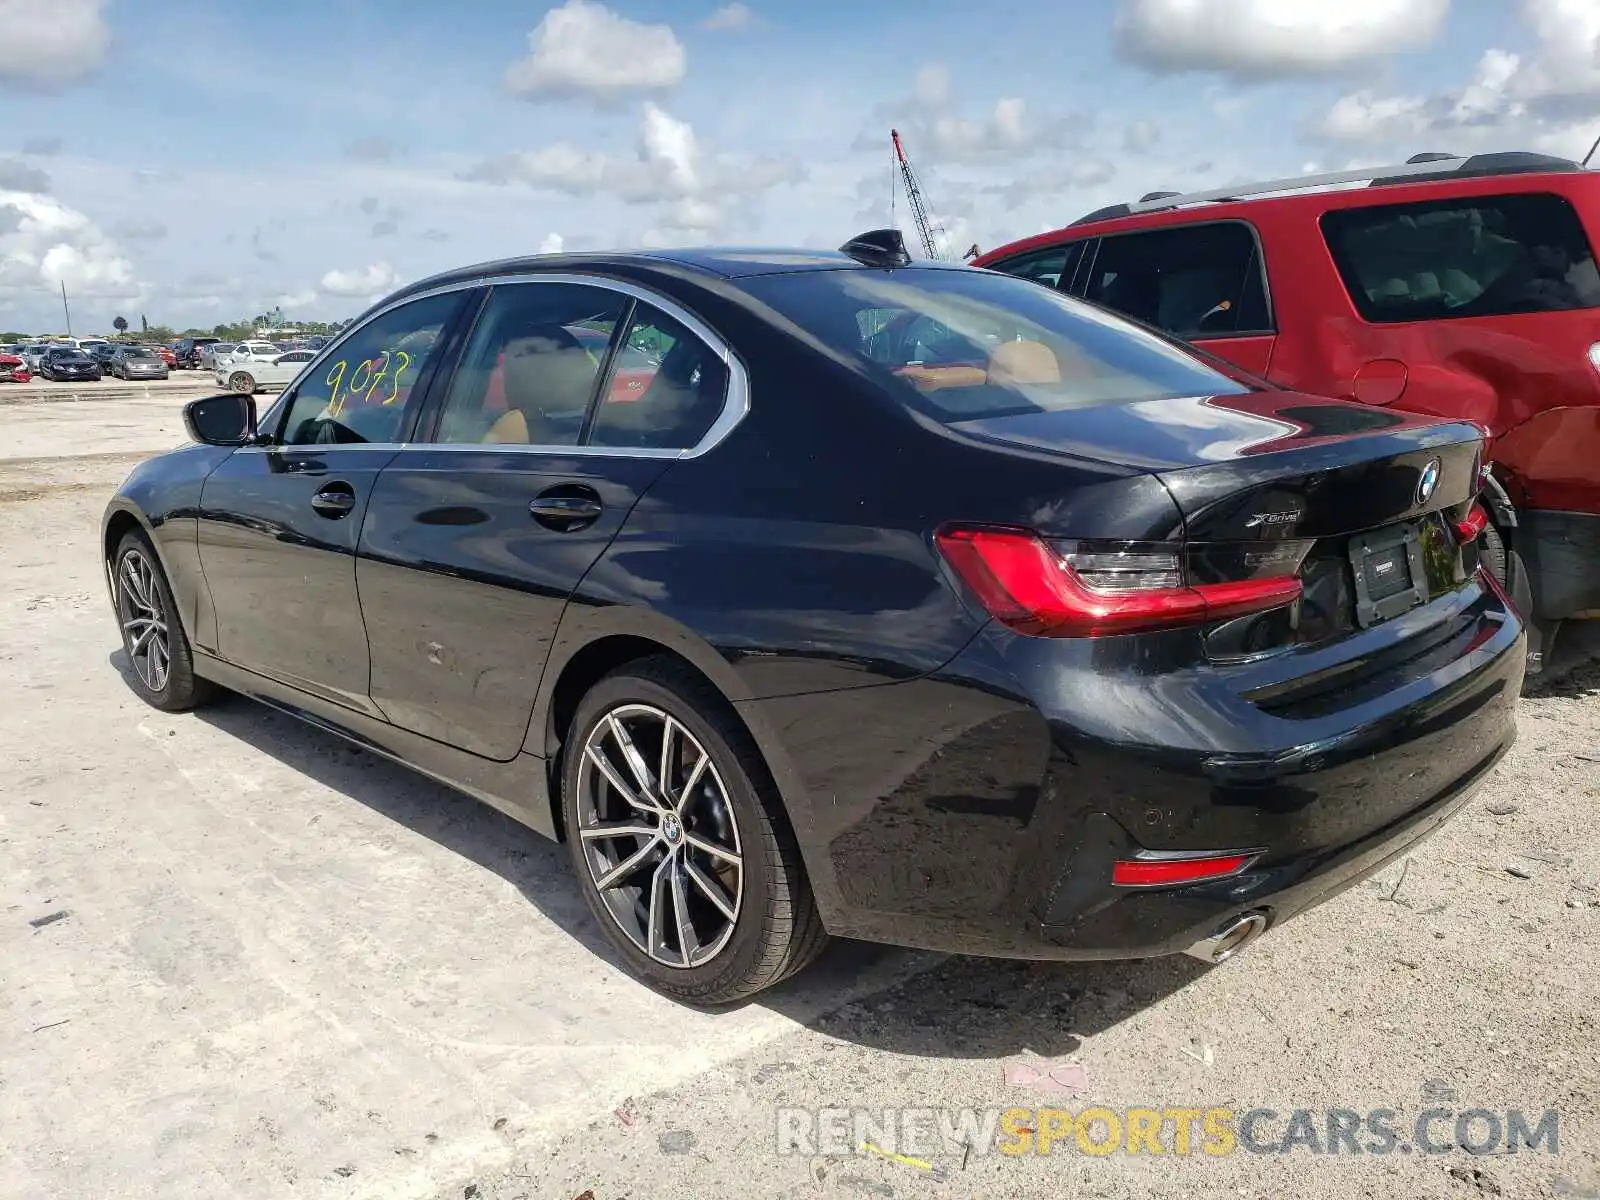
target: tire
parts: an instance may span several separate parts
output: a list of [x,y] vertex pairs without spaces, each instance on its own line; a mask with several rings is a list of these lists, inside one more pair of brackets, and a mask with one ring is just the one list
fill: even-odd
[[[583,896],[607,940],[636,978],[676,1001],[705,1008],[737,1003],[802,969],[822,951],[827,941],[791,828],[756,746],[722,697],[677,661],[663,657],[635,662],[596,683],[578,706],[562,756],[561,797],[568,848]],[[624,755],[611,723],[614,717],[628,733],[652,788],[660,775],[660,737],[651,738],[650,729],[675,726],[676,762],[669,757],[669,810],[657,809]],[[600,821],[630,825],[654,836],[596,835]],[[630,804],[611,781],[616,776],[652,811]],[[635,866],[603,893],[599,881],[630,862]],[[586,750],[593,744],[610,766],[610,774],[598,767]],[[690,911],[691,938],[679,933],[683,908]],[[728,851],[737,850],[738,867],[730,864]],[[700,749],[709,762],[699,769]],[[661,913],[652,927],[650,912]]]
[[1508,548],[1503,534],[1493,524],[1486,526],[1479,543],[1481,560],[1502,587],[1526,620],[1533,620],[1534,602],[1529,574],[1518,551]]
[[[194,673],[192,650],[182,626],[170,588],[158,559],[143,533],[130,532],[123,537],[109,565],[113,589],[114,607],[129,663],[128,679],[134,691],[149,705],[166,712],[184,712],[212,701],[221,689]],[[164,647],[165,671],[159,669],[161,657],[157,650]],[[147,634],[141,646],[140,637]]]
[[256,380],[246,372],[241,371],[233,373],[229,378],[228,386],[231,391],[238,394],[253,394],[256,387]]

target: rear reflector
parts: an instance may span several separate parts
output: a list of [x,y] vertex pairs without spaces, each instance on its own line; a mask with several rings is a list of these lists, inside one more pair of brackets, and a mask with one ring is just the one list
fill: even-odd
[[1229,855],[1123,860],[1114,862],[1112,881],[1114,885],[1139,887],[1179,885],[1223,878],[1238,873],[1257,856],[1253,854],[1227,854]]
[[1233,581],[1185,584],[1180,552],[1173,547],[1088,548],[1082,543],[1068,543],[1058,549],[1027,529],[951,526],[936,533],[936,542],[945,559],[993,617],[1018,632],[1036,636],[1091,637],[1166,629],[1253,614],[1295,603],[1302,594],[1302,583],[1293,573]]

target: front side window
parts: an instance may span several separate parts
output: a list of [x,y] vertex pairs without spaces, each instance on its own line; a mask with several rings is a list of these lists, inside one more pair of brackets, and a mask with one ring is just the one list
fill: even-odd
[[1364,320],[1380,323],[1557,311],[1600,307],[1600,274],[1579,216],[1563,197],[1547,194],[1515,194],[1341,210],[1325,213],[1321,222],[1324,236],[1354,305]]
[[1271,331],[1257,241],[1249,225],[1235,221],[1163,228],[1102,238],[1089,273],[1084,297],[1181,338],[1232,337]]
[[1022,279],[982,271],[912,268],[894,272],[838,270],[759,276],[741,282],[748,291],[843,355],[854,357],[905,403],[943,421],[957,421],[1191,396],[1237,395],[1251,389],[1206,365],[1191,352],[1113,316]]
[[289,404],[282,431],[282,444],[385,443],[397,440],[411,394],[435,350],[444,329],[462,302],[462,293],[449,293],[407,303],[361,326],[325,357],[311,376],[302,381]]
[[728,368],[722,356],[676,319],[642,301],[637,306],[595,414],[587,443],[596,446],[651,449],[690,449],[700,441],[723,410],[728,382]]
[[556,446],[577,444],[600,373],[604,368],[615,329],[627,308],[627,297],[613,291],[575,284],[533,283],[496,286],[480,314],[446,395],[435,440],[440,442]]
[[1083,242],[1066,243],[1046,250],[1034,252],[989,265],[989,269],[1065,289],[1070,286],[1083,250]]

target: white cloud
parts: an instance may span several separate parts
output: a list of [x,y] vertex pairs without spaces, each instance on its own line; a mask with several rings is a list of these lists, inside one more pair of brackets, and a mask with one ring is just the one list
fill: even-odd
[[1074,158],[1067,166],[1055,165],[1035,173],[1019,175],[1008,182],[987,185],[982,189],[985,194],[997,196],[1009,212],[1039,200],[1058,200],[1083,189],[1095,189],[1107,183],[1116,176],[1116,168],[1109,160],[1092,158]]
[[687,122],[678,120],[652,104],[646,104],[640,137],[645,161],[657,165],[671,187],[686,195],[694,191],[698,183],[700,150],[692,128]]
[[1541,109],[1566,115],[1590,115],[1600,111],[1600,5],[1593,0],[1524,0],[1523,13],[1538,38],[1540,49],[1537,59],[1522,65],[1504,82],[1519,98]]
[[7,51],[0,59],[0,82],[27,89],[52,89],[78,81],[96,69],[103,61],[110,46],[110,31],[104,18],[105,0],[0,0],[0,29],[4,29]]
[[728,159],[706,151],[690,124],[647,102],[641,114],[636,150],[632,156],[615,156],[559,142],[535,151],[509,154],[481,163],[462,176],[468,180],[502,185],[514,182],[575,197],[610,196],[629,204],[657,204],[669,206],[658,218],[661,231],[690,230],[708,233],[717,227],[729,201],[736,201],[803,178],[799,165],[775,160]]
[[50,192],[51,184],[49,174],[17,159],[0,159],[0,190],[16,191],[43,194]]
[[386,262],[377,262],[362,268],[352,269],[333,269],[323,275],[320,282],[320,291],[332,296],[347,297],[377,296],[393,289],[398,282],[398,278],[392,266]]
[[129,261],[89,217],[51,198],[35,193],[0,190],[0,291],[57,290],[63,281],[74,296],[118,298],[135,298],[143,292]]
[[550,232],[540,242],[537,253],[542,254],[557,254],[563,251],[565,242],[563,236],[557,232]]
[[721,31],[740,29],[748,27],[753,19],[752,10],[744,3],[734,2],[718,9],[702,22],[702,27],[708,30]]
[[[1338,70],[1359,62],[1428,44],[1439,34],[1451,0],[1122,0],[1116,23],[1117,45],[1127,57],[1160,71],[1213,70],[1249,79]],[[1565,0],[1581,4],[1590,0]]]
[[531,98],[580,98],[601,103],[627,94],[665,91],[679,83],[685,76],[687,57],[683,46],[669,25],[635,23],[590,0],[569,0],[561,6],[550,10],[528,36],[530,53],[507,69],[504,82],[512,92]]
[[1493,47],[1481,56],[1471,79],[1462,87],[1433,94],[1380,94],[1368,88],[1339,98],[1312,131],[1327,140],[1400,149],[1426,137],[1448,140],[1442,148],[1461,153],[1512,148],[1529,148],[1574,157],[1582,154],[1592,138],[1595,120],[1600,119],[1600,5],[1591,0],[1523,0],[1522,13],[1535,36],[1536,46],[1524,55]]
[[1146,153],[1153,149],[1160,140],[1160,128],[1151,120],[1138,120],[1131,123],[1127,128],[1124,135],[1124,146],[1130,152],[1138,154]]
[[1431,122],[1428,99],[1417,96],[1381,96],[1369,90],[1363,90],[1340,97],[1328,111],[1318,130],[1324,136],[1340,141],[1388,142],[1403,138],[1413,138],[1424,133]]
[[1025,99],[1003,96],[977,116],[966,115],[957,103],[948,67],[938,62],[923,65],[916,73],[910,95],[885,104],[874,113],[874,126],[858,138],[854,147],[858,152],[881,148],[884,122],[901,130],[908,155],[946,164],[978,164],[1013,160],[1032,151],[1052,149],[1075,142],[1087,126],[1089,118],[1076,114],[1057,115],[1040,120],[1031,116]]
[[288,310],[302,309],[310,306],[318,299],[318,293],[314,290],[308,290],[299,292],[283,294],[277,297],[274,303],[277,308]]

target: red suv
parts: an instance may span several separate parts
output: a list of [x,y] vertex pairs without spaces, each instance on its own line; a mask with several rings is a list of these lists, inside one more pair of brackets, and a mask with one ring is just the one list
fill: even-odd
[[1600,230],[1600,176],[1568,160],[1512,151],[1469,157],[1420,154],[1402,166],[1282,180],[1185,195],[1162,192],[1093,212],[1069,226],[982,254],[974,264],[1031,278],[1137,319],[1287,388],[1479,422],[1490,437],[1492,470],[1485,482],[1491,522],[1484,532],[1484,556],[1526,612],[1531,612],[1529,670],[1543,667],[1562,621],[1600,617],[1600,277],[1592,247]]

